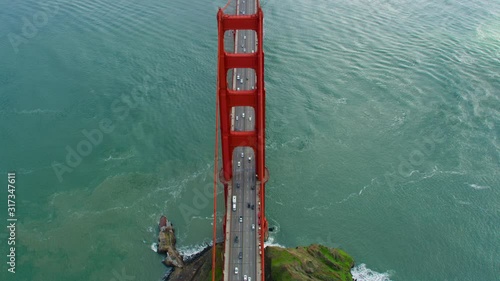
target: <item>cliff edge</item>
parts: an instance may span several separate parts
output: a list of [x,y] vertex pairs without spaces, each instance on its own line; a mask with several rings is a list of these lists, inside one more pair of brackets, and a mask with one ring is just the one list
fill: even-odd
[[[274,247],[270,246],[265,248],[265,259],[266,264],[265,273],[267,281],[285,281],[289,280],[312,281],[352,281],[351,269],[354,265],[353,259],[345,252],[339,249],[314,244],[306,247],[286,248]],[[197,281],[201,280],[211,281],[211,269],[212,253],[211,248],[207,248],[196,258],[186,263],[183,268],[175,268],[174,270],[166,280],[175,281]],[[222,247],[219,243],[217,246],[217,263],[218,263],[216,275],[219,280],[222,275]]]

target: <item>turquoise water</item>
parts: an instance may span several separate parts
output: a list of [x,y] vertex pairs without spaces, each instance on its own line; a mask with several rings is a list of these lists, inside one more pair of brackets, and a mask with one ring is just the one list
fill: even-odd
[[[500,3],[496,1],[367,0],[337,1],[264,1],[267,105],[267,165],[272,176],[267,185],[267,217],[275,229],[270,242],[289,247],[317,243],[343,248],[353,256],[358,264],[353,273],[363,280],[500,280]],[[216,56],[217,43],[215,13],[225,1],[67,1],[0,1],[0,170],[6,179],[6,171],[16,171],[16,274],[7,273],[7,231],[0,233],[2,255],[1,280],[159,280],[166,270],[150,246],[156,241],[156,225],[161,214],[166,214],[177,228],[179,247],[185,255],[196,251],[211,240]],[[6,225],[6,199],[1,201],[0,218]]]

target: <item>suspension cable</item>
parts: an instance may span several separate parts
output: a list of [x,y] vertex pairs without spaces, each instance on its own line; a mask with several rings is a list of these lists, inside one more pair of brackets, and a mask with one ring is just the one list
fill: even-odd
[[227,4],[222,8],[222,12],[223,11],[228,7],[231,2],[231,0],[228,0]]
[[[219,145],[218,140],[219,140],[218,136],[219,114],[219,100],[218,93],[216,93],[216,105],[215,124],[216,122],[215,131],[215,143],[214,166],[214,170],[213,174],[214,184],[214,196],[213,203],[214,207],[213,214],[213,234],[212,257],[212,281],[215,281],[216,275],[215,277],[216,270],[215,272],[216,264],[216,250],[217,228],[216,230],[217,222],[217,178],[218,164],[218,160],[219,150],[218,152]],[[217,86],[218,88],[219,82],[217,77]]]

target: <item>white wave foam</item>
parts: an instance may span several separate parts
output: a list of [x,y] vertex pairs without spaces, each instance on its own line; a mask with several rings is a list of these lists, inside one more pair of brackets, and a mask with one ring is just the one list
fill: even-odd
[[22,110],[4,111],[0,111],[0,113],[17,114],[29,115],[36,114],[53,114],[60,113],[60,111],[50,110],[46,109],[42,109],[38,108],[39,109],[26,110]]
[[134,155],[132,154],[128,154],[122,157],[114,157],[110,155],[108,158],[104,159],[105,162],[112,160],[124,160],[134,157]]
[[391,274],[389,272],[381,273],[372,270],[366,267],[366,264],[361,264],[356,266],[355,266],[351,271],[353,279],[357,281],[390,281],[390,276]]
[[489,189],[491,187],[489,186],[482,186],[474,184],[469,184],[469,186],[477,190]]
[[268,241],[267,240],[264,244],[264,247],[270,246],[281,247],[279,248],[284,248],[286,247],[280,244],[275,242],[275,238],[271,236],[269,236]]
[[158,246],[158,244],[156,243],[152,243],[150,247],[152,251],[153,250],[155,252],[157,252]]
[[209,246],[213,245],[212,244],[211,240],[210,242],[194,245],[180,247],[177,249],[179,253],[183,256],[183,260],[185,261],[188,260],[198,254]]

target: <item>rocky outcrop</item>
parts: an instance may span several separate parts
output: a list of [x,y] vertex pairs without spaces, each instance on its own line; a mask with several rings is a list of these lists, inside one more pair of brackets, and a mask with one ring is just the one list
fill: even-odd
[[[212,281],[212,247],[209,246],[206,248],[195,257],[193,257],[189,262],[188,260],[183,268],[175,268],[165,280],[180,281]],[[222,259],[223,251],[222,244],[216,244],[216,280],[222,280]]]
[[[309,281],[352,281],[351,269],[354,265],[353,259],[346,253],[340,249],[330,248],[320,245],[314,244],[307,247],[288,248],[270,247],[265,247],[265,262],[266,264],[265,273],[267,281],[281,281],[286,280]],[[167,280],[176,281],[208,281],[212,280],[212,254],[211,247],[207,247],[198,257],[194,258],[182,268],[175,268]],[[216,253],[216,280],[221,280],[222,274],[222,244],[217,244]]]
[[158,247],[157,252],[161,254],[167,254],[167,255],[163,262],[166,266],[177,267],[183,268],[184,264],[182,256],[178,253],[175,247],[176,241],[175,235],[175,231],[171,222],[170,223],[164,215],[160,219],[159,228]]
[[325,281],[329,280],[342,281],[352,281],[351,269],[354,265],[353,259],[346,253],[340,249],[330,248],[318,244],[314,244],[307,247],[286,248],[274,247],[265,247],[265,267],[266,280],[271,281],[293,280],[314,281]]

